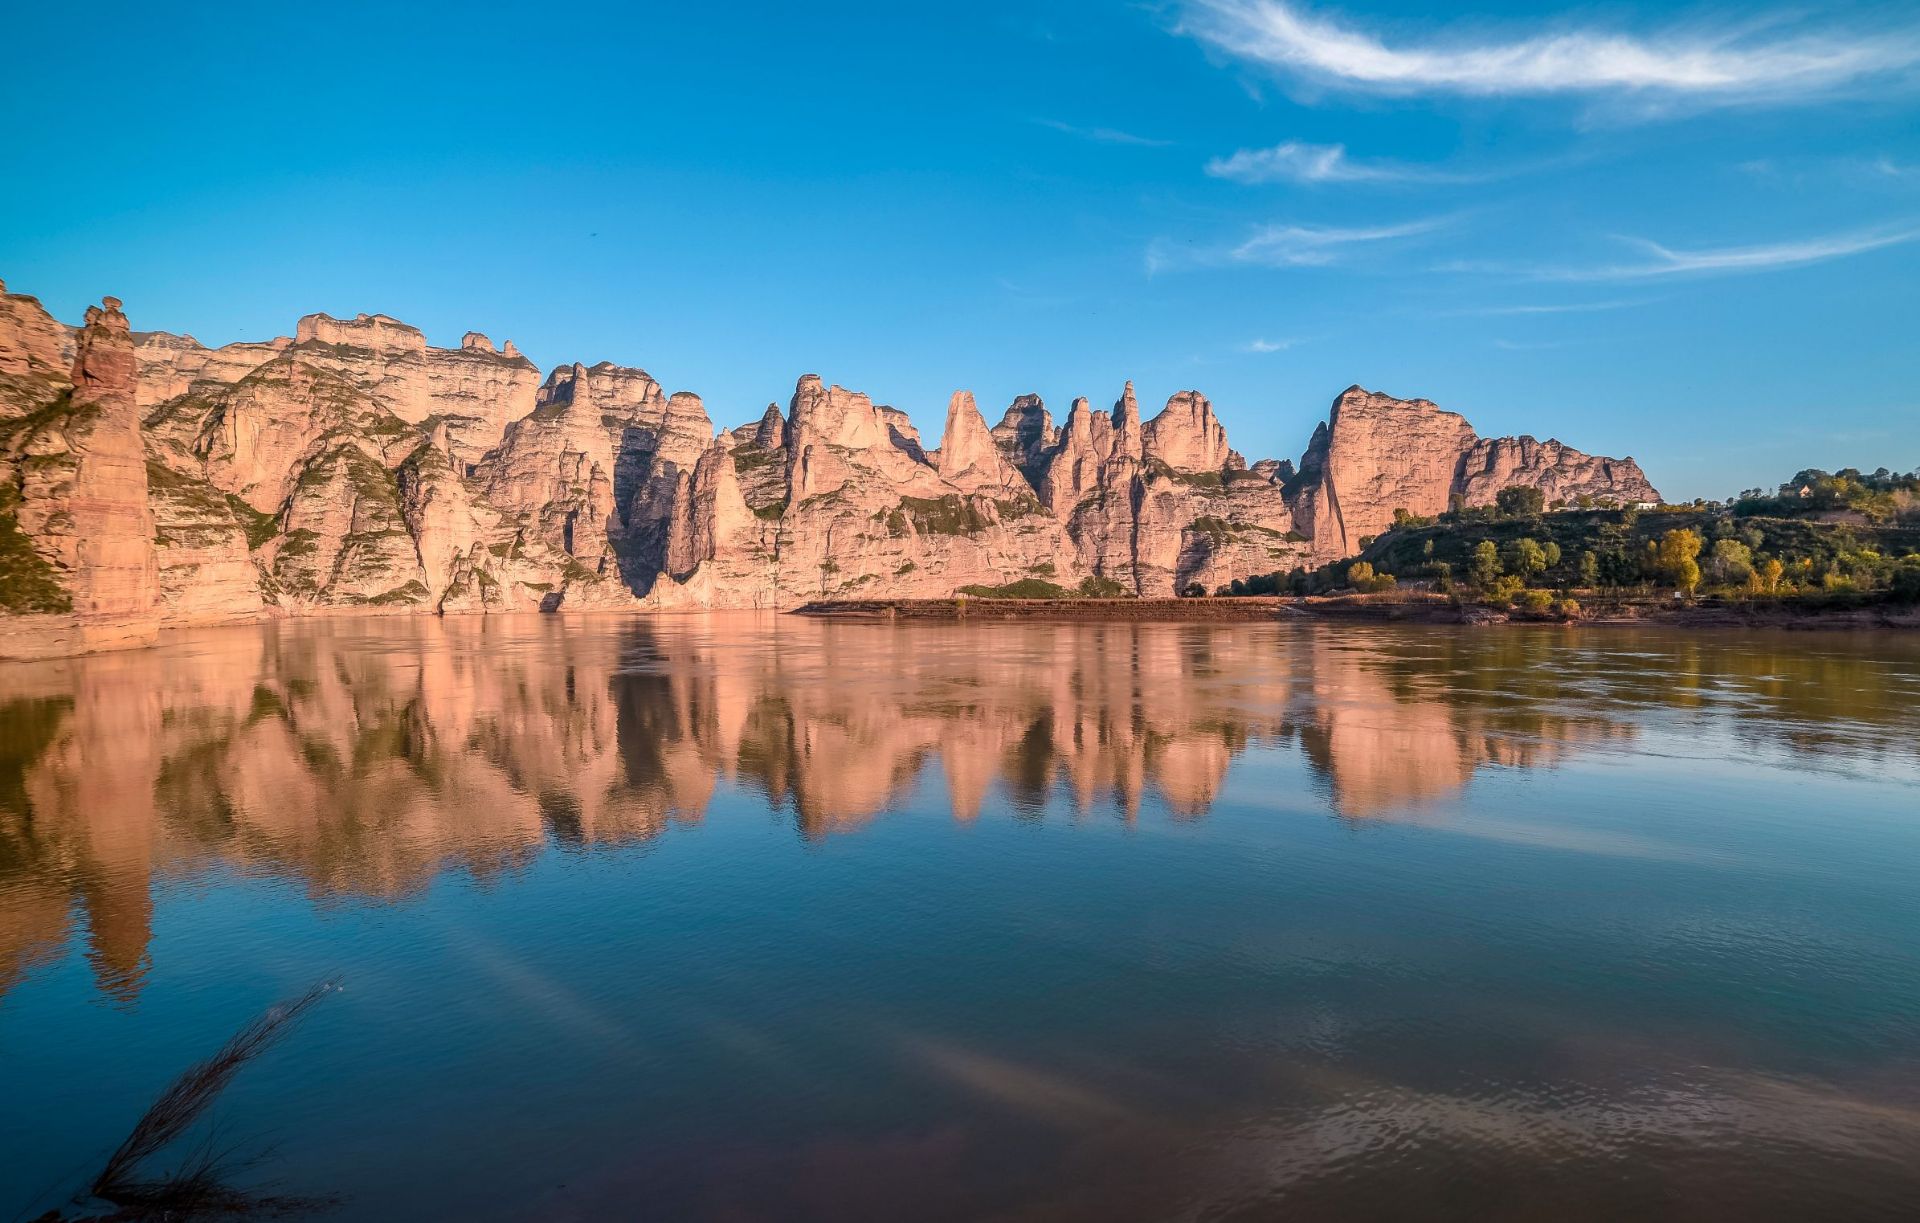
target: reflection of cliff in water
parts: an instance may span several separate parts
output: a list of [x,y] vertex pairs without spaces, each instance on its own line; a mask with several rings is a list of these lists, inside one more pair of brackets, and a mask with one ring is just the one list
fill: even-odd
[[1131,821],[1150,803],[1183,820],[1209,811],[1233,760],[1251,744],[1297,745],[1333,812],[1349,819],[1416,817],[1456,794],[1481,766],[1544,767],[1585,746],[1629,738],[1648,715],[1709,719],[1735,736],[1816,750],[1912,757],[1913,647],[1878,641],[1874,653],[1739,639],[1294,629],[1282,626],[1104,625],[899,626],[717,617],[650,621],[605,628],[550,619],[307,623],[203,632],[160,650],[9,667],[0,708],[0,991],[65,944],[77,909],[101,987],[131,998],[147,963],[152,878],[220,868],[298,880],[316,897],[398,898],[454,867],[486,881],[544,849],[635,844],[704,818],[720,787],[759,796],[809,839],[858,828],[937,781],[955,817],[1113,814]]

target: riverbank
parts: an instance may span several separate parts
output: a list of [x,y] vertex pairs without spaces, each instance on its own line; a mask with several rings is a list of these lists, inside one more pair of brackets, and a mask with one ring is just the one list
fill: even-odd
[[1631,596],[1594,599],[1575,616],[1498,609],[1456,600],[1436,593],[1399,591],[1379,594],[1118,599],[985,599],[981,598],[830,600],[806,604],[794,610],[797,615],[867,620],[1012,621],[1016,620],[1245,622],[1289,618],[1417,624],[1560,624],[1570,626],[1645,625],[1697,628],[1772,628],[1838,630],[1920,630],[1920,607],[1883,602],[1843,604],[1777,600],[1732,602],[1707,599],[1690,603]]
[[1144,621],[1157,620],[1206,621],[1270,620],[1288,613],[1287,605],[1299,600],[1276,597],[1218,598],[1106,598],[1010,599],[957,596],[943,599],[820,600],[794,609],[797,615],[858,619]]

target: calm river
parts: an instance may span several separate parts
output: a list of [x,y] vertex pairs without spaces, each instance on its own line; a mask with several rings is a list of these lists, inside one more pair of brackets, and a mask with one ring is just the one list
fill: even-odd
[[65,1210],[152,1100],[249,1020],[325,980],[340,985],[236,1078],[195,1131],[146,1165],[155,1175],[216,1149],[226,1184],[331,1201],[315,1218],[846,1220],[1911,1219],[1920,1199],[1920,639],[1896,636],[1236,625],[884,625],[747,616],[336,620],[191,631],[144,652],[0,667],[0,1220]]

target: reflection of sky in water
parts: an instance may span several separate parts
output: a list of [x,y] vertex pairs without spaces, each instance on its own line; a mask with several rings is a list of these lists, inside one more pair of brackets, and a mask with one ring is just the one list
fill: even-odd
[[0,678],[0,1186],[47,1178],[111,1145],[164,1081],[268,1002],[335,974],[348,984],[223,1102],[223,1127],[279,1145],[264,1174],[291,1188],[345,1193],[346,1214],[601,1217],[640,1202],[685,1217],[1065,1218],[1458,1215],[1523,1218],[1897,1216],[1920,1186],[1920,901],[1916,897],[1920,644],[1903,637],[1164,626],[898,626],[690,617],[305,623],[196,632],[156,651],[6,668]]

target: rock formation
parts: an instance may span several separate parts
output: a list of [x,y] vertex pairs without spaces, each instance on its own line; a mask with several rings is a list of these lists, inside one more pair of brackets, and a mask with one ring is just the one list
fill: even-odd
[[431,346],[420,331],[387,315],[305,316],[290,337],[209,348],[188,336],[132,332],[112,298],[76,330],[57,323],[32,297],[0,293],[0,603],[12,617],[3,653],[51,652],[144,640],[156,625],[345,611],[402,613],[606,607],[788,607],[827,596],[947,596],[966,586],[1033,581],[1095,593],[1157,595],[1342,558],[1388,527],[1397,508],[1420,514],[1489,501],[1511,483],[1540,487],[1550,499],[1650,500],[1657,497],[1633,461],[1590,457],[1552,440],[1479,438],[1458,414],[1353,388],[1341,395],[1299,462],[1242,459],[1204,394],[1181,390],[1147,420],[1129,382],[1109,412],[1078,398],[1058,426],[1038,396],[1020,395],[991,429],[967,390],[952,395],[939,449],[927,449],[907,413],[808,373],[786,405],[719,434],[697,395],[667,391],[643,370],[606,363],[558,365],[545,377],[511,346],[468,331],[456,349]]
[[1468,506],[1491,505],[1500,489],[1513,485],[1540,487],[1551,502],[1583,496],[1625,504],[1658,500],[1658,495],[1634,461],[1592,457],[1552,440],[1542,444],[1530,438],[1479,439],[1465,419],[1426,400],[1401,400],[1353,386],[1335,399],[1328,421],[1317,430],[1289,487],[1288,502],[1299,530],[1311,540],[1315,554],[1335,559],[1359,552],[1362,538],[1378,535],[1391,526],[1396,508],[1427,517],[1447,510],[1455,497]]
[[43,367],[50,351],[30,298],[10,308],[8,318],[25,320],[29,326],[0,343],[0,350],[21,355],[13,365],[25,373],[16,403],[30,410],[8,421],[0,439],[0,532],[5,538],[6,579],[0,605],[30,615],[25,622],[7,625],[10,653],[68,652],[150,642],[157,630],[158,575],[146,456],[136,404],[133,340],[118,298],[105,297],[101,306],[89,307],[73,341],[74,361],[64,381]]

